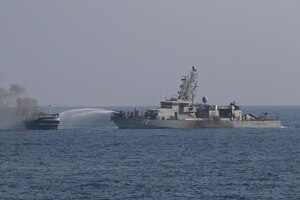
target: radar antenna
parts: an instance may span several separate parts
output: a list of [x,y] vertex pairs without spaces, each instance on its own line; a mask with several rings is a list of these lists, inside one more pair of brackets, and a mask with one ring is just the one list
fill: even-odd
[[193,65],[192,70],[189,75],[185,76],[181,79],[182,82],[180,86],[180,90],[178,92],[178,99],[180,99],[190,101],[193,103],[193,100],[196,95],[195,93],[197,86],[198,78],[198,74],[196,71],[198,70],[196,70]]

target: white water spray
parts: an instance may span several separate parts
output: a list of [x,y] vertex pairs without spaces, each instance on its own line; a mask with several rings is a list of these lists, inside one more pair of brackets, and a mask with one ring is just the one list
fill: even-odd
[[101,114],[110,113],[114,112],[114,111],[102,109],[92,108],[82,108],[78,109],[75,109],[64,111],[61,113],[60,112],[60,116],[61,118],[65,117],[74,116],[72,117],[77,116],[83,115],[85,116],[90,114],[94,115],[92,114]]
[[109,115],[106,115],[112,113],[115,111],[96,108],[80,108],[78,109],[74,109],[61,112],[60,115],[61,120],[60,124],[60,128],[74,128],[78,127],[78,128],[82,127],[91,126],[99,126],[98,121],[100,118],[104,120],[109,120]]

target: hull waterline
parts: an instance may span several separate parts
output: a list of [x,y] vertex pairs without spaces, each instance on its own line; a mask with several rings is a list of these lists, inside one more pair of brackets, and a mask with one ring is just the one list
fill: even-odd
[[282,123],[278,120],[266,121],[239,121],[217,120],[161,120],[145,119],[115,118],[117,119],[112,119],[115,124],[121,129],[187,129],[210,128],[280,128]]

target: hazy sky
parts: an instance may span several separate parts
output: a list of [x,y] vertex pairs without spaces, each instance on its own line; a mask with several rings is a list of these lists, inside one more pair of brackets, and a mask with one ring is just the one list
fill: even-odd
[[190,72],[191,66],[195,65],[199,73],[199,89],[195,101],[200,101],[202,96],[207,96],[210,103],[226,104],[233,100],[242,105],[300,105],[300,0],[255,0],[251,1],[231,0],[204,0],[99,0],[95,1],[89,0],[76,1],[72,0],[31,1],[27,0],[0,0],[0,86],[7,89],[12,82],[26,87],[28,95],[36,98],[41,105],[53,104],[57,106],[64,105],[93,106],[116,105],[157,105],[165,96],[176,95],[179,87],[181,76]]

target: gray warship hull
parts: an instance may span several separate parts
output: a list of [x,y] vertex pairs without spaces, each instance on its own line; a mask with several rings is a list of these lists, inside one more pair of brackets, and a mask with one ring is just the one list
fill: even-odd
[[222,105],[208,104],[208,98],[203,96],[202,100],[203,104],[194,104],[195,91],[197,87],[198,77],[197,70],[192,66],[192,71],[187,75],[182,77],[180,87],[179,85],[178,97],[166,98],[160,102],[160,108],[151,109],[144,112],[139,111],[135,107],[134,111],[117,111],[112,114],[111,119],[120,129],[193,129],[202,128],[281,128],[281,122],[276,118],[269,118],[267,112],[262,112],[262,114],[258,116],[250,113],[244,115],[242,111],[235,101],[232,102],[228,105]]
[[235,121],[215,119],[197,119],[175,120],[168,120],[146,119],[122,118],[112,118],[113,122],[121,129],[188,129],[211,128],[281,128],[281,123],[279,120],[257,121]]

